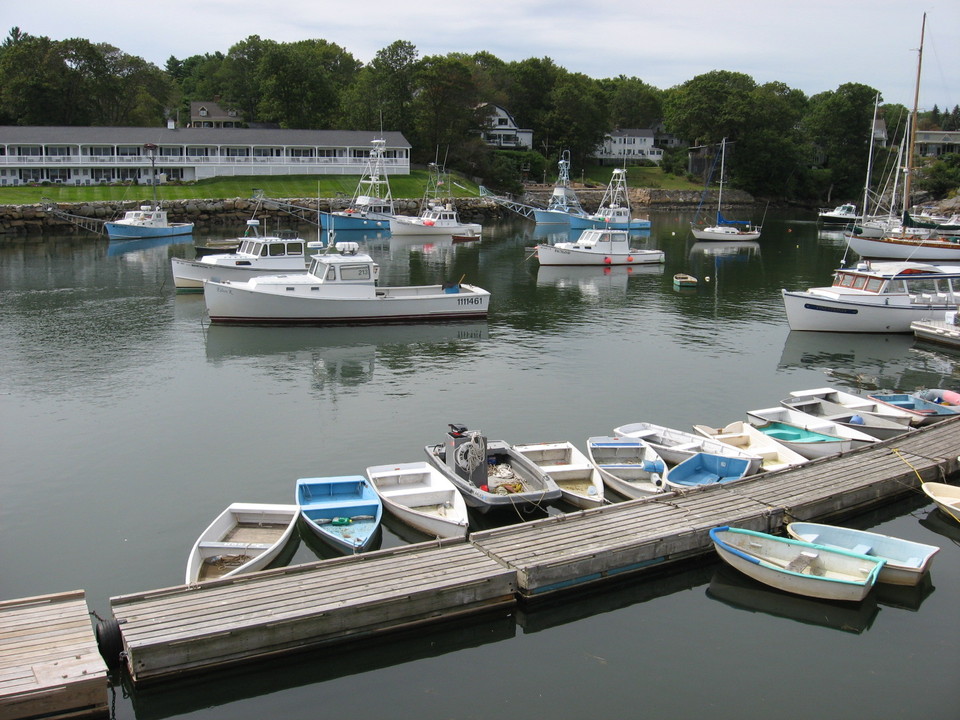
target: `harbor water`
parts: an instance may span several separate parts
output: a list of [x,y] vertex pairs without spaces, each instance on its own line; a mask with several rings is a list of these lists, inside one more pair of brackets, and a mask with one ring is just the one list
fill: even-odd
[[[159,242],[110,243],[90,235],[2,240],[0,252],[0,600],[83,589],[95,614],[110,616],[110,597],[181,584],[189,549],[201,531],[231,502],[293,503],[296,478],[362,474],[367,466],[425,460],[424,446],[441,443],[451,422],[512,443],[570,440],[584,450],[586,439],[630,422],[646,421],[683,429],[744,419],[746,410],[774,406],[793,390],[831,386],[854,392],[960,386],[960,354],[915,342],[912,336],[790,333],[779,291],[826,284],[845,256],[842,235],[820,232],[814,222],[768,216],[758,244],[694,243],[686,215],[658,211],[637,243],[666,252],[666,265],[637,268],[539,268],[530,248],[566,235],[519,219],[484,229],[482,241],[464,243],[422,238],[358,237],[381,266],[381,285],[413,285],[462,280],[492,291],[487,321],[379,327],[275,328],[209,326],[202,296],[174,292],[170,257],[190,257],[205,234]],[[877,587],[863,604],[837,604],[780,594],[735,573],[713,556],[668,571],[626,579],[498,615],[480,617],[145,688],[116,679],[110,709],[115,718],[367,717],[472,720],[591,717],[840,719],[955,718],[960,659],[957,599],[960,595],[960,529],[916,492],[846,524],[941,546],[930,577],[918,588]],[[304,537],[287,552],[289,563],[310,562],[335,553]],[[385,548],[426,539],[388,519],[378,545]],[[682,271],[698,278],[697,288],[674,289],[671,278]],[[475,518],[476,526],[531,519]]]

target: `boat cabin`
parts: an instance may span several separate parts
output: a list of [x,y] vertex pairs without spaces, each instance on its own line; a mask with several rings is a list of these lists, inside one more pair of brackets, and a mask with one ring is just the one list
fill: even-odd
[[[580,236],[571,246],[575,249],[595,249],[599,251],[609,251],[612,247],[621,245],[625,247],[629,245],[629,233],[623,230],[589,229],[584,231]],[[601,246],[602,243],[606,244]]]
[[354,242],[344,242],[335,244],[335,252],[328,251],[321,254],[314,255],[309,272],[320,285],[374,285],[379,278],[379,265],[373,261],[369,255],[359,252],[359,244]]
[[862,262],[853,268],[839,270],[835,273],[832,287],[847,292],[851,290],[860,291],[866,294],[895,295],[908,295],[913,302],[930,303],[957,303],[960,299],[960,267],[951,268],[915,263],[883,263],[872,265],[868,262]]
[[292,231],[285,230],[273,237],[256,237],[243,240],[240,245],[237,254],[249,257],[265,258],[270,257],[304,257],[304,241]]

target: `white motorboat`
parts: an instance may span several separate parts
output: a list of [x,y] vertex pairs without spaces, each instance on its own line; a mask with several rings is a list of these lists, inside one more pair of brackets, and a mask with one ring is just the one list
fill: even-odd
[[256,233],[257,220],[248,220],[248,228],[254,227],[253,235],[243,240],[236,251],[214,254],[205,254],[192,260],[176,257],[171,259],[175,287],[179,290],[191,291],[202,291],[203,285],[207,280],[226,281],[244,281],[258,275],[273,275],[281,273],[306,273],[308,259],[305,249],[305,241],[292,232],[285,232],[273,237],[259,237]]
[[750,423],[742,421],[734,421],[722,427],[715,428],[704,425],[694,425],[694,430],[700,434],[735,447],[743,451],[761,457],[761,471],[771,472],[806,463],[809,459],[777,441],[770,435],[764,433]]
[[337,243],[336,251],[314,255],[309,272],[299,274],[258,276],[246,281],[207,281],[202,289],[211,322],[221,324],[276,325],[306,325],[380,323],[405,323],[485,317],[488,313],[490,293],[482,288],[463,283],[423,286],[383,287],[376,285],[379,267],[368,254],[360,253],[357,243]]
[[297,505],[241,503],[232,503],[203,531],[193,546],[188,558],[185,576],[185,584],[228,577],[262,570],[275,560],[293,536],[300,510]]
[[554,244],[539,244],[535,246],[536,256],[540,264],[546,266],[574,266],[591,265],[596,266],[661,264],[665,262],[665,254],[660,250],[631,248],[628,230],[594,229],[586,229],[574,242],[558,242]]
[[616,493],[627,498],[640,498],[666,491],[667,487],[663,479],[668,471],[666,464],[653,447],[643,440],[639,439],[611,436],[594,436],[587,440],[587,455],[593,465],[599,470],[605,484]]
[[539,466],[560,488],[563,500],[577,507],[584,508],[598,507],[604,504],[604,485],[599,471],[579,449],[568,441],[524,444],[515,444],[513,448]]
[[851,203],[846,203],[833,208],[821,208],[818,212],[818,222],[826,224],[846,224],[858,222],[863,219],[861,214],[858,213],[855,205]]
[[645,230],[651,227],[649,218],[632,217],[627,184],[627,171],[623,168],[615,168],[612,173],[610,182],[606,189],[597,211],[591,214],[569,214],[569,221],[571,229],[580,229],[601,228],[627,230]]
[[877,533],[830,525],[806,522],[792,522],[787,525],[788,534],[795,539],[883,559],[885,562],[878,576],[878,582],[898,585],[915,586],[919,584],[924,575],[928,572],[939,547],[902,539]]
[[371,466],[366,469],[366,474],[374,490],[380,497],[385,508],[399,519],[419,531],[431,537],[466,537],[469,524],[466,503],[454,484],[445,475],[427,462],[412,462],[389,465]]
[[442,198],[440,189],[448,182],[441,178],[441,170],[434,162],[429,165],[430,175],[419,216],[392,215],[390,219],[390,231],[392,235],[463,235],[467,234],[480,235],[483,227],[477,223],[462,222],[451,198]]
[[884,564],[884,560],[829,547],[744,529],[725,526],[711,529],[709,533],[719,557],[733,567],[758,581],[784,591],[822,599],[858,602],[864,599],[873,587]]
[[726,139],[724,138],[721,143],[720,153],[721,163],[716,219],[713,225],[700,224],[695,221],[691,224],[691,232],[698,241],[741,241],[752,242],[758,240],[761,234],[762,227],[752,225],[749,221],[739,221],[726,219],[722,213],[722,204],[725,167],[725,153]]
[[746,474],[753,474],[759,471],[761,464],[761,458],[742,449],[702,434],[696,434],[647,422],[636,422],[613,428],[613,434],[617,436],[643,440],[651,445],[660,457],[671,467],[680,463],[699,453],[704,453],[746,460],[747,464]]
[[872,262],[862,261],[852,268],[840,268],[835,272],[833,283],[830,287],[816,287],[803,291],[781,291],[790,330],[803,331],[910,333],[912,321],[943,317],[946,311],[955,311],[960,300],[960,266],[945,266],[914,262]]

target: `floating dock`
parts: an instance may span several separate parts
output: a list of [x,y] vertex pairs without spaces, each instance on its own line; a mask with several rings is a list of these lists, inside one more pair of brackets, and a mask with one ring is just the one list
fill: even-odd
[[11,720],[15,718],[72,718],[106,716],[108,708],[108,689],[107,668],[101,656],[83,591],[69,592],[0,602],[0,720]]

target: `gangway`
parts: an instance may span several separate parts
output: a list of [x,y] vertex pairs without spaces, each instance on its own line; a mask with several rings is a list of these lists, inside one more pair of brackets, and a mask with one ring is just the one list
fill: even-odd
[[498,205],[505,207],[527,218],[535,218],[535,210],[543,209],[528,205],[516,202],[494,194],[483,186],[479,186],[480,197],[489,199]]
[[297,219],[321,228],[320,213],[319,209],[315,209],[286,202],[281,200],[266,198],[262,189],[254,189],[254,195],[253,199],[257,201],[258,205],[266,208],[275,209],[293,216]]
[[49,198],[43,197],[41,201],[42,210],[46,213],[62,220],[69,222],[98,235],[103,235],[105,231],[105,221],[69,213],[61,209],[56,202]]

